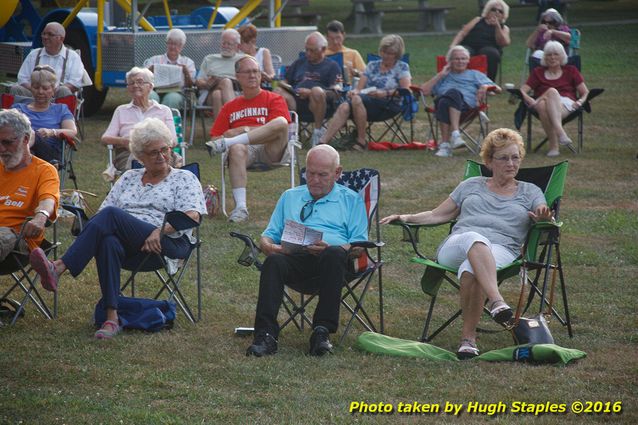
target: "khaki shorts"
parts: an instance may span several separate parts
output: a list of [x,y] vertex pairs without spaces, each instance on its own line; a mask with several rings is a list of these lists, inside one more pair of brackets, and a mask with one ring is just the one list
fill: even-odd
[[[0,227],[0,261],[2,261],[13,251],[16,241],[18,237],[12,228],[4,227]],[[23,239],[18,247],[21,252],[28,253],[28,248],[25,243]]]
[[246,168],[270,169],[290,162],[290,155],[287,145],[280,160],[277,162],[272,162],[267,153],[264,145],[248,145],[247,160]]

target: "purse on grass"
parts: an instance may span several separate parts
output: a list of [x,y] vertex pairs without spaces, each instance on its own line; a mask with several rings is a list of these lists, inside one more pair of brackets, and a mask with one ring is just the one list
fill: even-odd
[[521,292],[515,316],[511,327],[509,328],[516,345],[537,344],[553,344],[554,340],[549,329],[547,320],[545,319],[545,315],[551,315],[556,274],[556,269],[553,270],[548,308],[546,313],[542,312],[530,318],[521,317],[522,306],[527,278],[527,269],[525,261],[521,267]]

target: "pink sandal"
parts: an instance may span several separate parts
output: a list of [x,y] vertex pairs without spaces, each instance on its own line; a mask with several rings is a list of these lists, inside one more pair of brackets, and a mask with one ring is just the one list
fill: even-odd
[[110,320],[106,320],[103,324],[101,328],[95,333],[95,338],[100,339],[111,339],[118,334],[121,330],[121,328],[117,322]]
[[47,257],[44,251],[40,248],[36,248],[30,252],[29,258],[30,264],[40,277],[43,288],[49,291],[53,292],[57,290],[58,277],[54,265]]

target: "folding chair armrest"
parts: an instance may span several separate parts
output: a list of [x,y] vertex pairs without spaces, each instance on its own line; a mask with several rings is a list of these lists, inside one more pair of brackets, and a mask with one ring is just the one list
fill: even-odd
[[446,224],[453,224],[455,221],[435,224],[421,224],[405,223],[398,220],[394,220],[388,224],[399,226],[403,228],[405,234],[409,235],[409,240],[416,255],[421,258],[428,258],[420,252],[418,248],[418,241],[416,235],[421,228],[431,228],[440,226]]
[[238,239],[242,241],[245,246],[237,261],[241,265],[248,267],[254,264],[257,269],[261,269],[261,263],[258,258],[259,253],[261,253],[261,250],[250,236],[248,235],[231,231],[230,236]]
[[[170,211],[165,214],[165,218],[164,221],[172,226],[176,231],[182,231],[194,228],[200,226],[200,221],[195,220],[182,211]],[[164,228],[164,223],[162,226],[162,231]]]
[[379,242],[371,241],[357,241],[351,243],[351,248],[359,247],[360,248],[370,249],[382,247],[386,244],[385,243],[380,241]]
[[559,229],[563,226],[563,222],[549,221],[540,221],[538,222],[537,222],[532,225],[532,229],[542,231]]
[[80,139],[76,137],[72,137],[64,133],[58,133],[58,138],[65,142],[69,147],[75,151],[77,151],[77,147],[80,143]]
[[65,210],[70,212],[76,216],[84,220],[88,220],[89,219],[84,209],[83,208],[68,204],[61,203],[60,206]]
[[517,99],[522,101],[523,99],[522,93],[520,89],[518,88],[507,88],[506,90],[512,95],[516,97]]
[[605,89],[599,88],[592,88],[589,92],[587,96],[585,101],[581,107],[584,110],[588,113],[592,112],[591,111],[591,106],[590,102],[596,97],[603,93]]

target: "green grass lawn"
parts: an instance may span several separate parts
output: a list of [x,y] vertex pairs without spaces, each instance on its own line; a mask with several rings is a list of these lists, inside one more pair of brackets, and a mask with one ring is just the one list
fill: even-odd
[[[562,208],[563,232],[562,251],[575,334],[572,340],[556,321],[550,326],[558,344],[586,351],[587,358],[566,367],[480,362],[451,363],[363,354],[355,348],[356,327],[332,356],[318,359],[305,356],[310,333],[288,328],[281,333],[279,354],[265,359],[246,358],[243,354],[251,339],[232,335],[235,326],[252,326],[257,293],[257,272],[235,264],[241,247],[227,232],[237,229],[258,236],[263,229],[279,195],[287,186],[287,169],[249,176],[248,197],[252,221],[243,225],[228,224],[222,217],[204,221],[202,259],[204,306],[202,322],[191,326],[180,316],[173,330],[154,334],[127,332],[110,342],[93,341],[92,311],[100,295],[95,269],[91,264],[77,280],[66,274],[61,280],[59,318],[49,322],[38,316],[32,305],[14,327],[0,327],[0,368],[4,380],[0,390],[0,423],[50,424],[263,423],[271,424],[420,423],[429,419],[397,414],[391,416],[348,414],[350,401],[436,403],[500,402],[569,403],[576,401],[622,401],[623,411],[621,415],[500,415],[488,419],[499,423],[574,424],[610,421],[632,424],[637,422],[636,310],[638,265],[638,178],[635,133],[638,49],[635,43],[638,25],[587,26],[582,41],[583,71],[588,87],[604,87],[607,91],[593,104],[594,113],[585,117],[585,150],[579,155],[563,152],[570,165]],[[460,180],[465,160],[473,156],[461,151],[451,159],[438,159],[428,152],[344,153],[341,160],[346,169],[365,166],[380,169],[382,181],[381,214],[421,211],[438,205]],[[396,228],[383,228],[386,333],[413,341],[420,336],[427,299],[420,289],[420,267],[409,263],[410,251]],[[97,143],[110,119],[113,109],[128,98],[122,90],[112,90],[102,111],[86,120],[87,134],[75,162],[81,188],[99,195],[88,202],[97,207],[109,188],[99,175],[106,165],[106,151]],[[405,36],[415,82],[422,82],[434,73],[434,55],[443,53],[451,37],[447,35]],[[513,29],[513,46],[506,48],[503,81],[519,83],[526,30]],[[207,157],[199,134],[196,146],[188,152],[188,159],[200,161],[204,183],[220,184],[219,163]],[[512,126],[513,108],[502,95],[490,99],[491,127]],[[483,352],[512,344],[510,337],[503,333],[480,336],[479,345]],[[435,345],[453,351],[457,347],[460,325],[456,323],[434,340]],[[459,417],[439,414],[433,418],[443,423],[486,423],[487,415],[465,413]],[[348,43],[364,52],[377,50],[378,38],[351,39]],[[456,308],[457,295],[447,290],[440,298],[442,310]],[[542,153],[527,155],[525,167],[551,163]],[[66,219],[59,222],[62,250],[71,243]],[[425,251],[432,252],[444,235],[440,232],[422,242]],[[416,139],[424,142],[426,131],[425,117],[419,112]],[[505,298],[514,302],[517,285],[505,284]],[[577,128],[572,123],[566,131],[575,138]],[[578,3],[626,4],[630,2],[583,2]],[[535,141],[542,134],[535,124]],[[368,301],[374,301],[375,287]]]

